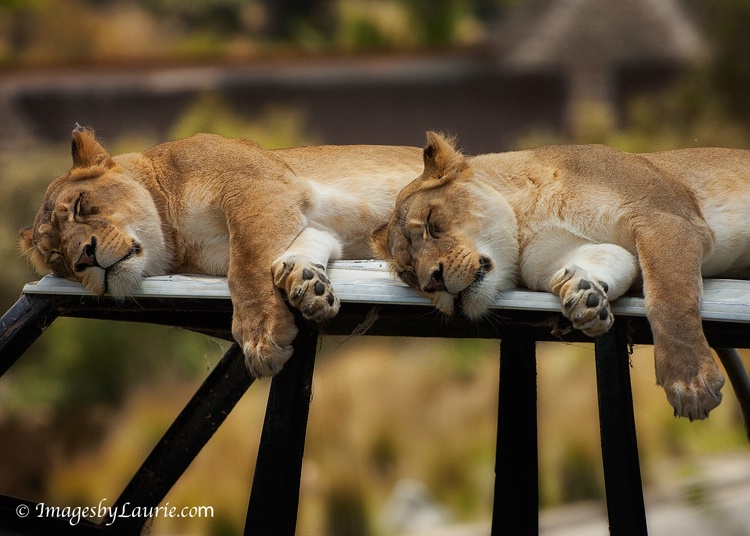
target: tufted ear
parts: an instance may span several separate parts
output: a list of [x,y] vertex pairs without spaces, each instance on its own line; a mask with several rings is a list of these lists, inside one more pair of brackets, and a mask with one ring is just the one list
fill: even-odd
[[19,243],[20,249],[22,254],[28,256],[30,252],[34,247],[33,240],[33,226],[26,226],[19,230]]
[[77,125],[72,132],[72,137],[71,150],[74,168],[85,168],[98,165],[108,168],[114,167],[114,163],[107,151],[96,141],[94,131],[91,129]]
[[423,179],[444,179],[453,178],[469,167],[463,155],[460,151],[456,150],[452,142],[448,140],[443,136],[434,132],[427,131],[427,143],[423,151],[424,165]]
[[27,226],[19,230],[19,248],[21,252],[29,261],[32,266],[40,275],[45,274],[50,272],[33,240],[33,226]]

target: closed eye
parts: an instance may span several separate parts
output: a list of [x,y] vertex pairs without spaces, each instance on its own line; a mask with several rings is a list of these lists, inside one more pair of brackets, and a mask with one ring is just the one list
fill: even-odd
[[418,289],[419,285],[416,275],[413,269],[410,267],[405,269],[398,272],[398,277],[405,283],[409,286],[413,288]]
[[73,207],[73,214],[74,218],[79,216],[81,213],[83,194],[80,194],[76,200]]
[[426,234],[433,238],[437,238],[442,231],[440,227],[436,224],[432,215],[432,211],[431,209],[427,216],[425,223],[425,228]]

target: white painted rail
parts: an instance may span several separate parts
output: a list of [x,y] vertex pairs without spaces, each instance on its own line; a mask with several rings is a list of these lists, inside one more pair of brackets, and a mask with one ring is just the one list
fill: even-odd
[[[416,293],[391,275],[385,262],[380,261],[335,261],[328,266],[327,273],[341,302],[432,306],[429,301]],[[131,293],[136,297],[230,299],[226,278],[197,275],[167,275],[147,278]],[[718,279],[706,279],[704,283],[704,290],[701,314],[704,319],[731,322],[750,323],[750,281]],[[493,309],[508,309],[557,312],[560,308],[559,299],[550,293],[530,291],[525,289],[516,289],[503,292],[495,299]],[[52,276],[47,276],[37,282],[29,283],[22,290],[26,294],[91,295],[80,284]],[[624,296],[612,303],[613,313],[634,316],[645,316],[644,299],[638,296]]]

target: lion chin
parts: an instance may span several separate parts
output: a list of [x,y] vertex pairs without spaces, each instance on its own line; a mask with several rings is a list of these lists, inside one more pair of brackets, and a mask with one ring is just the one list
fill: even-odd
[[472,320],[477,320],[487,315],[494,300],[499,296],[502,291],[512,287],[512,285],[502,285],[497,283],[496,278],[491,279],[483,276],[457,292],[442,291],[428,292],[420,292],[428,298],[439,311],[448,316],[459,316],[468,318]]
[[140,285],[142,281],[146,276],[142,268],[143,262],[134,259],[132,260],[123,260],[105,269],[98,267],[92,267],[86,270],[86,273],[81,276],[80,282],[86,289],[99,296],[107,294],[117,299],[123,299],[132,294],[133,289]]
[[477,320],[485,316],[488,312],[493,301],[500,293],[500,289],[491,289],[490,285],[477,282],[471,285],[457,295],[455,301],[455,310],[457,314],[461,315],[473,320]]

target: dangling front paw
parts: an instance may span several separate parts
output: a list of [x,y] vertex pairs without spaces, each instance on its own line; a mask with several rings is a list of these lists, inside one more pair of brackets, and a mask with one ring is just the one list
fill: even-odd
[[691,420],[707,418],[710,411],[720,404],[722,397],[721,391],[725,380],[707,348],[706,354],[697,359],[693,356],[667,353],[657,358],[657,383],[664,388],[669,402],[673,406],[675,417],[685,417]]
[[551,286],[553,292],[559,296],[563,314],[570,320],[574,327],[593,337],[600,335],[608,331],[614,322],[614,318],[611,313],[607,296],[607,284],[589,277],[583,270],[576,266],[570,266],[559,271],[552,277]]
[[336,315],[340,306],[339,300],[334,293],[330,282],[326,275],[324,266],[296,256],[278,258],[272,265],[272,271],[275,285],[286,292],[286,296],[290,304],[301,311],[305,318],[318,322],[330,319]]
[[273,376],[280,372],[286,362],[291,356],[293,352],[292,344],[297,334],[297,328],[292,314],[280,298],[277,302],[270,304],[249,304],[245,306],[235,304],[232,329],[233,336],[242,348],[248,369],[255,378]]

